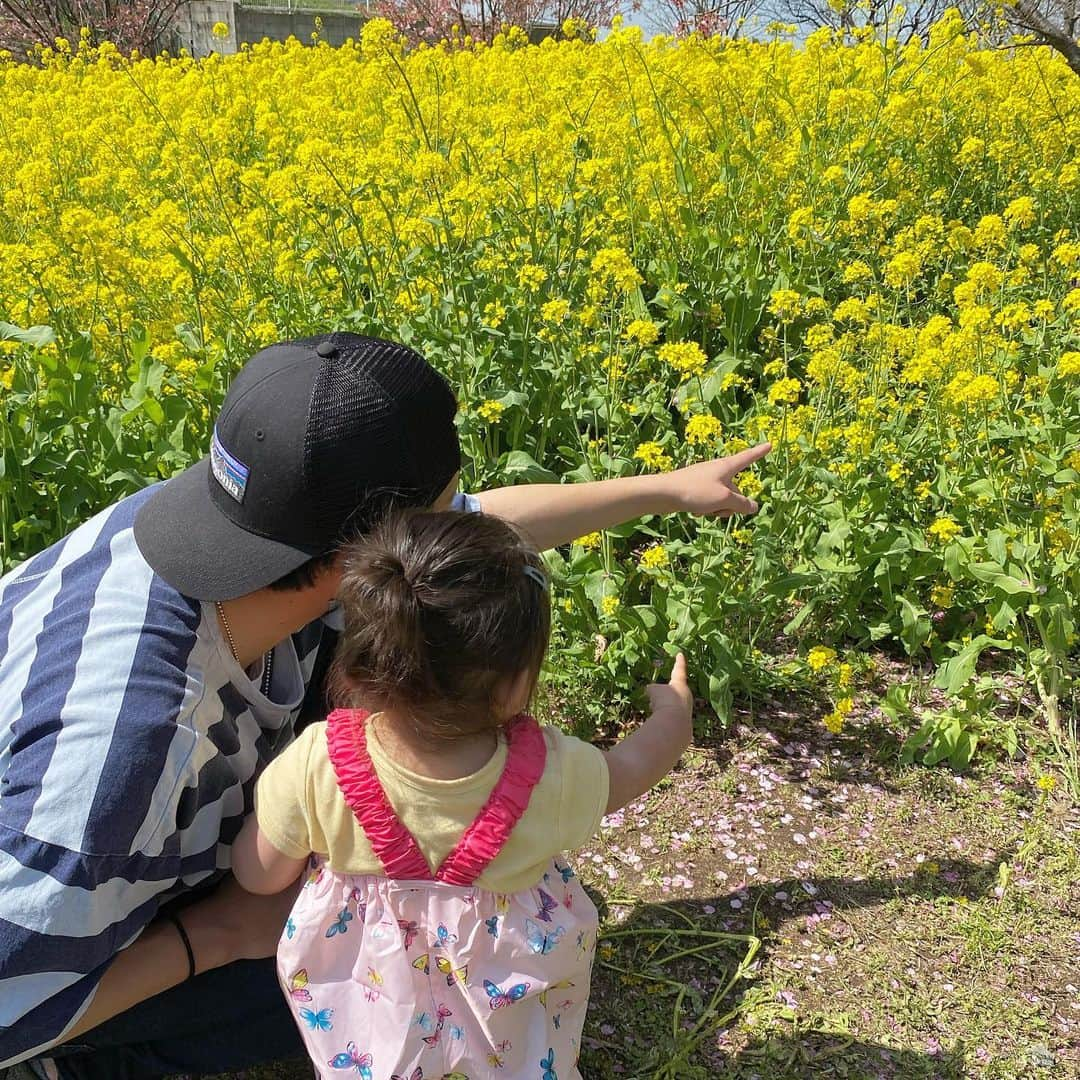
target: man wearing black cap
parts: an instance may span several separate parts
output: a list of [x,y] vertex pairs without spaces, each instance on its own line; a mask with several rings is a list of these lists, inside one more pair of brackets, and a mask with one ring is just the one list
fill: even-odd
[[303,1052],[269,962],[292,898],[249,896],[227,877],[230,847],[250,806],[255,777],[292,736],[298,719],[322,710],[321,682],[334,641],[337,546],[379,520],[391,506],[469,507],[513,519],[545,548],[644,514],[684,511],[725,516],[757,510],[734,486],[733,476],[768,452],[767,445],[674,473],[574,485],[539,485],[500,489],[469,499],[456,493],[460,459],[451,388],[419,355],[401,345],[342,333],[271,346],[255,356],[235,378],[215,426],[209,456],[179,476],[117,503],[0,581],[0,1078],[52,1077],[111,1080],[231,1069]]

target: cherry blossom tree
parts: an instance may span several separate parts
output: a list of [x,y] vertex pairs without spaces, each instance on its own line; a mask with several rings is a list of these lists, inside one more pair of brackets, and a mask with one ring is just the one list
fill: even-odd
[[51,45],[57,37],[77,38],[82,28],[87,28],[94,42],[110,40],[124,51],[136,49],[148,54],[153,52],[167,35],[179,11],[188,4],[188,0],[0,0],[0,46],[19,54],[36,44]]
[[733,37],[740,36],[744,22],[761,8],[760,0],[654,0],[650,7],[652,25],[659,31],[681,37],[696,33],[707,36],[717,34]]
[[497,34],[511,27],[529,28],[539,26],[551,27],[558,33],[570,19],[577,34],[584,29],[607,26],[619,8],[618,0],[382,0],[375,6],[379,14],[388,19],[411,43],[426,42],[433,43],[453,36],[455,26],[459,35],[490,43]]

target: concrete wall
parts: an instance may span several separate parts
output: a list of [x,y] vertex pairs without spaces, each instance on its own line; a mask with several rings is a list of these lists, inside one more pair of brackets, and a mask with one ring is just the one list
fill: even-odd
[[[256,43],[265,39],[283,41],[292,35],[304,43],[310,43],[316,17],[322,20],[321,39],[332,45],[339,45],[349,38],[358,38],[366,16],[359,8],[355,11],[331,11],[304,9],[302,0],[280,0],[280,7],[248,7],[236,0],[191,0],[177,19],[174,29],[175,44],[198,58],[214,52],[221,54],[235,53],[243,43]],[[528,28],[529,38],[535,45],[556,31],[557,27],[534,24]],[[219,22],[227,26],[228,34],[221,38],[213,37],[212,27]]]
[[[321,39],[332,45],[341,45],[346,39],[358,37],[365,18],[360,11],[330,11],[305,9],[301,0],[281,0],[280,7],[248,7],[235,0],[191,0],[177,19],[174,29],[176,44],[198,58],[213,52],[228,54],[236,52],[242,43],[256,43],[266,38],[283,41],[292,35],[304,43],[310,42],[317,17],[322,20]],[[220,39],[213,36],[212,27],[219,22],[228,26],[228,35]]]
[[235,10],[236,39],[237,45],[244,43],[256,43],[266,38],[280,41],[292,36],[308,44],[315,27],[316,16],[322,20],[320,39],[332,45],[339,45],[349,38],[358,38],[365,18],[358,13],[347,13],[300,9],[292,11],[285,10],[283,4],[283,9],[279,10],[237,6]]
[[[236,51],[234,11],[236,7],[235,0],[192,0],[178,15],[173,29],[177,45],[197,57],[205,56],[212,52],[231,53]],[[219,22],[225,24],[229,30],[228,37],[221,39],[213,37],[212,27]]]

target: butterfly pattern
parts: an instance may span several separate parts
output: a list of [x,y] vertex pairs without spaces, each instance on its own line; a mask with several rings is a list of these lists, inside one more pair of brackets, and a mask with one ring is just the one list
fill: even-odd
[[547,1005],[548,994],[553,990],[571,988],[575,985],[573,981],[567,980],[563,980],[552,984],[538,995],[539,1000],[542,1006],[546,1009]]
[[552,922],[552,917],[551,912],[555,910],[558,906],[557,901],[542,888],[538,890],[540,898],[540,905],[536,917],[545,922]]
[[329,926],[325,934],[326,938],[330,939],[340,934],[343,935],[348,932],[348,924],[353,918],[352,913],[346,908],[342,908],[337,917],[336,921]]
[[372,1069],[373,1059],[370,1053],[359,1054],[355,1043],[350,1041],[347,1045],[344,1053],[339,1053],[329,1060],[330,1067],[337,1070],[354,1069],[363,1080],[372,1080]]
[[450,932],[445,925],[440,923],[437,928],[436,933],[436,940],[430,944],[432,949],[442,949],[458,941],[458,937],[456,933]]
[[525,926],[526,940],[529,948],[534,954],[547,955],[557,946],[565,931],[561,925],[548,932],[530,919],[525,919]]
[[539,1064],[542,1071],[541,1076],[541,1080],[558,1080],[554,1067],[555,1056],[553,1048],[549,1048],[548,1053],[545,1058],[540,1060]]
[[317,1011],[303,1007],[300,1011],[300,1016],[310,1030],[330,1031],[333,1027],[332,1018],[334,1011],[331,1007]]
[[[439,907],[388,904],[378,885],[326,893],[326,883],[301,901],[284,926],[279,974],[288,999],[295,1004],[295,1017],[316,1061],[327,1061],[334,1074],[375,1080],[375,1059],[383,1059],[385,1080],[426,1080],[455,1080],[470,1080],[463,1067],[474,1076],[512,1075],[535,1080],[556,1080],[576,1057],[587,992],[589,956],[596,942],[589,905],[572,867],[556,859],[541,883],[519,893],[458,892]],[[394,1060],[401,1043],[386,1051],[381,1042],[380,1011],[400,991],[416,995],[405,1058]],[[355,950],[358,955],[351,991],[320,978],[319,948],[328,958]],[[531,1035],[537,1003],[548,1034],[546,1057],[535,1056],[543,1044]],[[459,1070],[447,1072],[431,1063],[438,1057],[453,1052]],[[312,869],[311,881],[336,876],[321,865]],[[362,1015],[358,1008],[373,1010],[359,1027],[348,1029]],[[422,884],[410,882],[405,892],[428,892]],[[315,933],[316,948],[308,934],[296,932],[307,924]],[[403,991],[403,972],[409,972],[413,989]],[[514,1039],[492,1037],[499,1031],[514,1032]],[[481,1013],[475,1009],[478,999],[489,1007]],[[530,1032],[516,1053],[513,1045]],[[568,939],[578,947],[560,949]]]
[[292,1000],[300,1002],[308,1002],[312,1001],[312,996],[310,992],[307,988],[309,983],[309,978],[307,970],[303,968],[297,971],[290,977],[288,994]]
[[453,1015],[451,1010],[441,1003],[437,1008],[436,1012],[437,1016],[437,1021],[431,1034],[423,1037],[423,1042],[429,1047],[433,1047],[439,1044],[442,1032],[444,1028],[446,1019]]
[[530,987],[528,982],[519,983],[505,990],[489,980],[484,979],[483,983],[485,991],[488,995],[490,1008],[495,1009],[511,1005],[525,997]]
[[355,903],[357,910],[357,918],[362,924],[366,920],[367,902],[361,898],[364,896],[360,889],[354,888],[351,892],[349,898],[351,902]]
[[444,975],[448,986],[452,986],[457,980],[463,987],[466,983],[468,971],[467,967],[460,969],[455,969],[447,957],[436,957],[436,965],[440,973]]

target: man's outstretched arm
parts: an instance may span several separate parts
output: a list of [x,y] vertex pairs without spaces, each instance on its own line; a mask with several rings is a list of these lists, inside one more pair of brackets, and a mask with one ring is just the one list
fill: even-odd
[[538,484],[501,488],[479,493],[478,498],[482,510],[513,522],[525,531],[542,550],[554,547],[586,534],[649,515],[679,513],[724,517],[757,512],[757,503],[741,494],[737,485],[737,474],[765,457],[772,445],[764,443],[725,458],[699,463],[670,473],[645,475],[574,484]]

